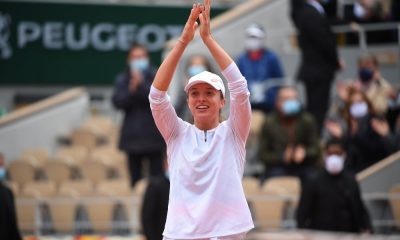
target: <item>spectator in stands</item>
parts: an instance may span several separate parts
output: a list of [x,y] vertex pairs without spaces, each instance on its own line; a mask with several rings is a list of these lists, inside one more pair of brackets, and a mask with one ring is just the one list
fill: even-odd
[[330,21],[330,22],[335,21],[337,21],[337,4],[338,6],[337,0],[325,0],[321,2],[322,7],[323,7],[327,17]]
[[375,114],[383,117],[385,116],[390,119],[390,125],[393,130],[394,122],[397,116],[397,111],[396,94],[393,87],[381,75],[377,58],[371,54],[360,55],[358,62],[358,79],[353,82],[347,83],[338,81],[336,85],[336,95],[332,103],[328,119],[328,125],[333,120],[340,123],[345,132],[347,126],[345,120],[345,104],[348,100],[349,96],[349,91],[353,88],[363,91],[367,96],[372,105]]
[[165,174],[150,178],[147,188],[144,195],[141,216],[142,225],[144,234],[147,240],[160,240],[164,237],[162,235],[166,220],[168,207],[169,195],[169,190],[170,186],[168,169],[169,168],[165,167]]
[[22,240],[18,227],[17,223],[17,219],[15,210],[15,206],[14,197],[12,192],[4,183],[6,175],[5,166],[5,161],[4,157],[2,153],[0,153],[0,239],[15,240]]
[[[203,71],[211,71],[211,65],[209,61],[206,56],[198,54],[195,54],[190,57],[186,66],[185,67],[183,86],[185,86],[186,85],[188,80],[195,75],[202,72]],[[176,113],[177,111],[178,116],[184,120],[189,121],[191,118],[191,114],[187,106],[187,96],[183,91],[179,97],[176,108]]]
[[336,91],[337,93],[337,97],[333,105],[332,114],[340,114],[344,109],[344,103],[348,101],[348,94],[351,88],[355,88],[365,92],[370,102],[372,103],[375,114],[383,116],[386,115],[389,106],[389,102],[394,102],[396,94],[394,90],[390,83],[382,77],[379,68],[379,64],[377,59],[374,55],[370,54],[366,54],[359,57],[358,62],[358,79],[353,82],[347,83],[342,82],[338,82]]
[[358,62],[358,80],[354,84],[355,87],[365,92],[368,98],[371,102],[375,113],[381,115],[385,115],[388,109],[388,104],[389,100],[395,96],[395,92],[393,88],[388,81],[383,78],[380,72],[379,68],[379,64],[377,59],[374,55],[370,54],[366,54],[359,57]]
[[392,21],[396,21],[399,22],[400,20],[400,1],[398,0],[392,0],[391,3],[390,12],[391,16],[390,20]]
[[307,111],[311,113],[316,119],[318,134],[322,128],[330,97],[330,92],[331,84],[335,77],[335,73],[342,65],[339,60],[334,36],[331,31],[325,12],[319,1],[315,0],[307,0],[304,5],[299,2],[291,2],[297,4],[293,6],[292,14],[292,18],[298,31],[298,40],[302,55],[300,67],[298,71],[297,78],[305,83],[307,101],[306,105]]
[[[389,1],[385,0],[384,1],[378,0],[359,0],[354,3],[353,7],[353,11],[350,16],[350,20],[362,24],[381,23],[390,20],[391,15],[390,11],[390,7]],[[381,43],[388,42],[392,40],[392,32],[387,30],[376,30],[372,31],[366,31],[366,39],[368,43]]]
[[364,92],[355,88],[351,88],[349,93],[348,100],[345,104],[344,110],[346,126],[346,131],[342,128],[338,122],[332,121],[326,123],[327,129],[333,137],[346,139],[346,148],[349,168],[355,172],[358,172],[375,163],[387,156],[393,151],[390,135],[389,125],[385,119],[374,114],[372,103],[369,100]]
[[388,108],[387,118],[390,126],[391,132],[395,132],[396,126],[398,130],[399,129],[398,121],[400,117],[400,85],[398,88],[394,90],[393,99],[392,97],[388,103],[389,107]]
[[344,168],[346,156],[342,140],[332,139],[325,144],[324,159],[324,163],[325,169],[322,169],[312,176],[303,185],[299,205],[297,211],[297,224],[299,228],[327,231],[349,232],[358,233],[368,233],[372,232],[371,222],[367,211],[362,200],[358,184],[354,176]]
[[273,79],[282,80],[279,78],[283,78],[283,72],[281,64],[277,55],[271,50],[264,46],[265,36],[264,28],[258,24],[252,24],[246,28],[246,34],[245,45],[246,51],[240,55],[237,61],[237,64],[240,70],[247,80],[249,85],[249,89],[251,93],[251,102],[252,110],[260,110],[266,112],[268,112],[273,109],[276,96],[277,87],[270,86],[268,89],[263,88],[269,79]]
[[150,110],[148,96],[152,82],[154,78],[156,69],[150,64],[148,52],[144,46],[134,44],[130,50],[127,59],[127,63],[128,67],[116,77],[114,93],[113,92],[112,101],[115,107],[125,113],[120,135],[119,148],[127,153],[132,188],[142,176],[142,163],[144,159],[148,159],[150,163],[150,175],[155,176],[163,173],[162,163],[164,148],[164,142],[155,124]]
[[265,173],[261,180],[264,181],[266,178],[285,175],[297,176],[303,179],[314,169],[320,157],[320,151],[318,134],[314,119],[310,114],[302,110],[297,91],[292,87],[282,87],[278,92],[276,104],[276,110],[267,116],[261,130],[260,139],[259,156],[265,167]]

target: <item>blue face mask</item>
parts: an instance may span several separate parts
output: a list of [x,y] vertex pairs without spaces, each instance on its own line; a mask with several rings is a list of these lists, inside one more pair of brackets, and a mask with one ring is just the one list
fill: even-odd
[[149,68],[149,59],[147,58],[140,58],[130,61],[129,65],[131,70],[143,72],[144,71]]
[[290,99],[292,100],[287,100],[283,102],[282,109],[282,113],[287,116],[292,116],[298,114],[301,110],[301,106],[300,102],[296,99]]
[[2,181],[6,179],[6,172],[5,168],[0,168],[0,181]]
[[188,68],[188,73],[189,77],[192,77],[204,71],[206,71],[206,68],[202,65],[193,65]]
[[361,68],[359,71],[359,77],[362,82],[367,82],[371,80],[373,76],[374,72],[373,70],[366,68]]

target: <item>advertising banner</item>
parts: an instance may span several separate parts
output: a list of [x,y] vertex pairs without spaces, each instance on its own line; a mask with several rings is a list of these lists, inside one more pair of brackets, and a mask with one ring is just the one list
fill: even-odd
[[[98,4],[73,4],[0,1],[0,85],[108,85],[112,83],[116,74],[125,67],[127,51],[133,42],[141,43],[149,49],[153,63],[157,65],[161,62],[161,51],[169,39],[179,36],[189,13],[189,7],[153,7],[126,5]],[[216,15],[225,9],[217,9],[211,14]]]

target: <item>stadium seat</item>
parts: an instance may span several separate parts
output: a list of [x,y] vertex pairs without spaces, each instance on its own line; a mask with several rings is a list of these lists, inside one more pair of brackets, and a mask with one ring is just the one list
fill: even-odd
[[300,194],[300,182],[298,178],[294,177],[274,177],[267,180],[262,186],[261,194],[261,198],[259,199],[252,200],[252,207],[254,207],[257,226],[263,229],[278,229],[282,227],[282,221],[290,210],[294,210],[297,204],[298,195]]
[[72,177],[72,170],[71,166],[62,159],[55,158],[53,159],[49,159],[44,166],[44,171],[47,178],[47,179],[52,181],[59,185],[63,182],[71,179]]
[[257,137],[260,133],[261,129],[263,122],[264,124],[265,117],[265,113],[264,113],[261,111],[257,110],[253,110],[252,112],[251,123],[250,132],[251,134],[255,134]]
[[260,182],[257,178],[251,177],[244,177],[242,181],[243,188],[246,196],[258,195],[259,194],[261,190],[260,186]]
[[103,116],[95,115],[96,116],[92,116],[85,120],[81,127],[89,129],[92,132],[99,136],[109,136],[114,126],[114,125],[111,119]]
[[73,146],[81,146],[85,147],[89,150],[90,150],[96,147],[99,143],[98,137],[91,131],[88,129],[83,128],[79,128],[74,130],[73,130],[70,136],[70,139]]
[[37,227],[38,219],[42,222],[43,218],[42,214],[43,212],[43,204],[48,202],[44,199],[54,196],[56,192],[56,183],[49,181],[42,181],[38,182],[29,182],[25,184],[23,188],[20,192],[17,199],[16,204],[16,210],[19,228],[23,231],[33,232]]
[[5,184],[6,186],[10,188],[14,195],[15,196],[17,196],[19,193],[19,184],[16,182],[11,181],[7,181]]
[[68,181],[62,182],[57,193],[57,197],[48,202],[53,222],[54,230],[61,233],[75,232],[76,220],[77,213],[78,207],[82,205],[83,198],[86,197],[94,196],[94,189],[92,184],[88,181],[82,180],[76,181]]
[[269,179],[265,182],[263,187],[267,189],[271,186],[275,186],[281,188],[283,192],[283,194],[288,195],[295,198],[295,199],[289,202],[292,206],[292,207],[296,207],[298,202],[297,198],[300,194],[301,188],[300,179],[296,177],[285,176],[283,177],[274,177]]
[[391,188],[389,194],[392,195],[390,199],[390,203],[394,219],[396,222],[395,224],[396,228],[400,229],[400,184],[397,184]]
[[56,152],[55,157],[64,158],[70,158],[70,159],[69,163],[74,166],[78,166],[80,165],[88,159],[88,150],[86,147],[82,146],[75,145],[75,146],[62,147]]
[[[105,179],[97,183],[96,190],[96,194],[97,198],[96,201],[84,203],[87,210],[90,222],[92,228],[95,232],[106,233],[112,232],[115,228],[114,215],[116,208],[119,205],[123,206],[124,212],[128,222],[125,222],[126,228],[130,227],[129,226],[131,209],[132,204],[129,200],[132,193],[129,182],[122,180],[109,180]],[[121,223],[118,221],[117,227],[119,228]]]
[[108,168],[112,170],[115,174],[119,178],[127,179],[129,176],[127,164],[127,160],[125,154],[114,147],[111,147],[108,146],[104,147],[98,147],[92,150],[90,157],[91,160],[101,162],[105,164]]
[[251,198],[251,205],[254,211],[254,215],[257,229],[263,230],[280,229],[281,225],[284,214],[283,215],[285,202],[283,198],[282,189],[279,187],[273,186],[266,186],[264,185],[260,194],[255,197]]
[[34,181],[36,173],[36,169],[37,170],[33,164],[27,161],[23,160],[14,160],[8,165],[7,169],[10,176],[11,181],[18,183],[18,185],[22,188],[25,183]]
[[109,172],[109,170],[106,165],[101,162],[92,161],[88,161],[88,162],[83,163],[81,167],[80,166],[80,171],[84,179],[86,179],[90,181],[93,185],[97,185],[100,182],[108,178]]
[[43,165],[49,156],[49,151],[44,148],[31,148],[24,150],[21,154],[21,159],[23,159],[29,161],[35,165],[36,167],[40,167],[43,166]]

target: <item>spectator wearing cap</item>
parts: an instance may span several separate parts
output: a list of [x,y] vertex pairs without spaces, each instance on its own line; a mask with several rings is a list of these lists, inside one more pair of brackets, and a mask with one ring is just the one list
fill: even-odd
[[340,139],[331,139],[326,143],[324,153],[324,169],[319,170],[316,174],[312,175],[302,186],[302,190],[299,205],[297,211],[297,227],[302,228],[324,231],[350,232],[357,233],[365,233],[372,232],[371,222],[367,211],[362,200],[359,187],[354,175],[349,172],[344,168],[346,156],[343,143]]
[[265,32],[262,26],[258,24],[252,24],[246,28],[245,32],[246,36],[245,41],[245,52],[241,54],[237,60],[237,64],[242,74],[246,77],[251,95],[251,105],[253,110],[256,109],[268,112],[273,109],[276,95],[277,87],[271,87],[267,89],[263,87],[269,79],[279,79],[284,77],[284,75],[282,67],[278,57],[273,51],[264,46],[265,36]]
[[320,154],[319,140],[314,119],[310,114],[302,110],[301,104],[299,100],[297,91],[292,87],[282,87],[278,92],[275,111],[267,116],[261,130],[260,139],[259,156],[265,167],[265,172],[261,182],[270,177],[283,176],[297,176],[302,179],[307,177],[313,170],[319,160]]

